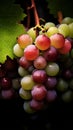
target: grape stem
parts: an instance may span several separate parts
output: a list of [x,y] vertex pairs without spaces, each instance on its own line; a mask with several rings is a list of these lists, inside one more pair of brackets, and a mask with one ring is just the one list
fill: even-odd
[[30,28],[30,21],[31,17],[30,14],[30,10],[33,9],[35,22],[35,26],[38,25],[40,25],[39,18],[36,7],[35,2],[34,0],[31,0],[31,6],[29,7],[27,7],[27,17],[28,15],[27,22],[27,28]]
[[31,0],[34,11],[35,23],[35,25],[39,25],[39,18],[36,7],[34,0]]
[[58,22],[61,23],[63,19],[63,15],[61,11],[58,11],[57,15],[58,17]]

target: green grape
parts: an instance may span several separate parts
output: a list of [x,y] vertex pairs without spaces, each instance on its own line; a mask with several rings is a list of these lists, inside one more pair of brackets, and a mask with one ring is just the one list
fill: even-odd
[[68,82],[61,78],[60,78],[57,84],[57,90],[61,92],[63,92],[67,90],[68,88]]
[[36,36],[36,31],[33,26],[32,28],[28,29],[27,34],[28,34],[32,37],[33,41],[35,40]]
[[26,75],[28,76],[24,76],[21,80],[21,85],[24,90],[31,90],[35,84],[35,82],[33,80],[31,75]]
[[24,68],[20,66],[18,68],[18,74],[22,77],[26,76],[27,74],[28,76],[28,71]]
[[69,17],[65,17],[64,19],[63,17],[63,21],[62,19],[61,24],[69,24],[73,22],[73,18]]
[[65,37],[69,36],[70,30],[69,31],[69,26],[66,24],[60,24],[58,28],[59,33],[60,33]]
[[28,100],[31,99],[32,95],[31,97],[31,91],[23,90],[25,89],[21,88],[20,87],[19,94],[22,99]]
[[73,92],[70,90],[66,91],[64,94],[63,93],[61,97],[63,101],[67,103],[72,101],[73,99]]
[[47,74],[47,75],[52,76],[56,76],[59,72],[59,65],[53,62],[51,63],[50,63],[46,66],[45,70]]
[[23,109],[26,110],[24,111],[31,114],[35,112],[35,110],[33,110],[30,106],[30,101],[25,101],[23,105]]
[[16,44],[15,44],[13,48],[13,52],[15,55],[15,56],[19,57],[23,56],[23,51],[19,45],[18,43]]
[[52,36],[54,34],[59,33],[58,28],[56,27],[51,27],[47,30],[46,34],[48,37]]
[[69,24],[69,28],[70,32],[69,35],[72,39],[73,37],[73,22]]
[[48,22],[46,23],[45,23],[44,27],[46,30],[50,28],[51,27],[55,27],[55,24],[52,22]]

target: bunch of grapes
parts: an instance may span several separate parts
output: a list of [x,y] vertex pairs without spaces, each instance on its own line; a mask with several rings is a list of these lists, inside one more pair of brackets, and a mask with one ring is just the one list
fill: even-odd
[[60,100],[59,99],[65,102],[68,102],[73,101],[73,22],[71,21],[68,23],[64,22],[69,20],[69,18],[63,20],[61,24],[57,25],[51,22],[48,22],[43,25],[38,25],[29,29],[27,32],[27,34],[23,34],[21,35],[17,38],[17,42],[14,46],[13,48],[13,52],[17,58],[18,64],[19,64],[18,69],[18,73],[20,76],[20,86],[19,93],[20,97],[22,98],[24,102],[23,105],[24,110],[29,113],[33,113],[44,109],[51,103],[52,103],[56,100]]
[[5,100],[12,99],[18,97],[18,90],[20,87],[19,77],[18,73],[18,69],[16,68],[18,68],[18,64],[16,59],[13,59],[13,60],[9,57],[7,57],[6,61],[2,64],[1,62],[0,65],[0,98],[3,99],[7,99]]

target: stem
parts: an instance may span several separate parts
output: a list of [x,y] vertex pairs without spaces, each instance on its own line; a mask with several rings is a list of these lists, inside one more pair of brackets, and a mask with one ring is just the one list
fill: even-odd
[[36,7],[34,0],[31,0],[32,5],[34,13],[35,23],[35,25],[40,25],[39,18]]
[[58,11],[58,15],[57,13],[58,17],[58,21],[60,24],[63,18],[63,15],[61,11]]
[[30,14],[30,9],[32,8],[28,7],[27,10],[27,17],[28,15],[27,20],[27,29],[30,28],[30,17],[31,19]]

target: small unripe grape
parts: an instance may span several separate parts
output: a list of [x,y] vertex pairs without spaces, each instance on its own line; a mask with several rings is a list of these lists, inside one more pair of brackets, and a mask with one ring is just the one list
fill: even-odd
[[14,45],[13,49],[13,53],[18,57],[24,56],[23,55],[23,51],[19,45],[18,43]]

